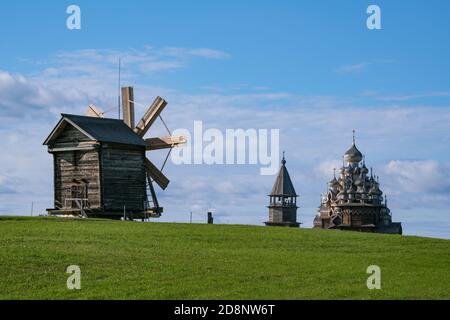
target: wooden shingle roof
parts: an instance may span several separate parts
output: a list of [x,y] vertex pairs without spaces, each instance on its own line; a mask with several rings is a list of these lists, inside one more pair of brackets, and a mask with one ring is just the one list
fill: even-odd
[[45,140],[44,145],[50,145],[58,136],[64,126],[68,123],[73,126],[91,139],[100,142],[106,142],[124,144],[128,145],[147,146],[146,142],[121,120],[116,119],[91,117],[67,114],[61,114],[62,117],[47,139]]
[[269,196],[297,196],[297,195],[287,169],[285,165],[287,163],[286,162],[283,156],[282,164],[275,182],[271,192]]

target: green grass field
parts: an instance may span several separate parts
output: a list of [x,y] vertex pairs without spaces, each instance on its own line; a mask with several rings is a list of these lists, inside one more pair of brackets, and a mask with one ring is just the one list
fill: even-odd
[[[426,238],[333,231],[246,226],[150,223],[93,220],[44,218],[5,218],[0,218],[0,299],[450,299],[450,241]],[[368,290],[366,268],[370,265],[381,266],[382,290]],[[66,268],[70,265],[79,265],[81,269],[81,290],[68,290]]]

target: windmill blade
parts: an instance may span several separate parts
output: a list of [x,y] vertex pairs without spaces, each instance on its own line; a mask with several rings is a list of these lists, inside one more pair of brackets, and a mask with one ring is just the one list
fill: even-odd
[[158,96],[149,108],[135,128],[134,131],[141,137],[143,137],[146,133],[150,127],[158,117],[168,103],[165,100]]
[[123,120],[126,125],[133,129],[135,127],[134,96],[134,91],[133,87],[123,87],[121,88],[122,100]]
[[158,137],[146,139],[145,140],[147,144],[146,150],[148,151],[153,150],[166,149],[180,146],[187,143],[187,138],[183,136],[166,136],[164,137]]
[[90,104],[87,109],[85,113],[86,116],[93,117],[103,118],[103,113],[93,105],[91,104]]
[[151,161],[146,158],[145,161],[145,165],[147,173],[164,191],[166,189],[170,181],[168,179]]

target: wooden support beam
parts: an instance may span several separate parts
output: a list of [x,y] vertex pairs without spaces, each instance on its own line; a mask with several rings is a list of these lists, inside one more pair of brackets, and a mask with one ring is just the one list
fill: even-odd
[[145,140],[147,144],[146,150],[148,151],[153,150],[165,149],[179,146],[183,144],[187,143],[187,141],[186,137],[182,136],[164,136],[166,137],[161,137],[151,138],[145,139]]
[[151,212],[154,216],[160,217],[162,212],[163,212],[163,208],[160,207],[159,204],[153,185],[152,179],[148,173],[147,171],[147,176],[148,184],[152,198],[153,208],[147,208],[147,212]]
[[134,130],[140,137],[143,137],[147,132],[150,127],[158,117],[168,103],[165,100],[158,96],[152,104],[139,122]]
[[86,111],[86,116],[92,117],[96,117],[103,118],[103,113],[97,109],[94,105],[90,104],[88,107],[88,109]]
[[133,87],[124,87],[121,89],[122,95],[122,99],[123,119],[124,123],[131,128],[134,129],[135,125],[134,106],[134,94]]
[[96,148],[94,147],[84,147],[80,148],[50,148],[48,149],[48,153],[56,153],[72,151],[83,151],[96,150]]
[[145,164],[146,170],[148,174],[164,191],[166,189],[170,181],[169,180],[151,161],[146,158],[145,159]]

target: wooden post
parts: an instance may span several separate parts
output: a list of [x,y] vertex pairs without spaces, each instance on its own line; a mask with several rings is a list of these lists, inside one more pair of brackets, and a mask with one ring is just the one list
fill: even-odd
[[82,199],[80,201],[80,209],[81,215],[84,219],[86,217],[85,214],[83,206],[84,203]]
[[207,223],[209,224],[213,224],[214,222],[212,221],[214,221],[213,217],[212,212],[208,212],[207,214],[208,216]]
[[128,126],[133,129],[135,128],[134,106],[134,94],[133,87],[124,87],[121,89],[122,93],[122,99],[123,119],[124,123]]

